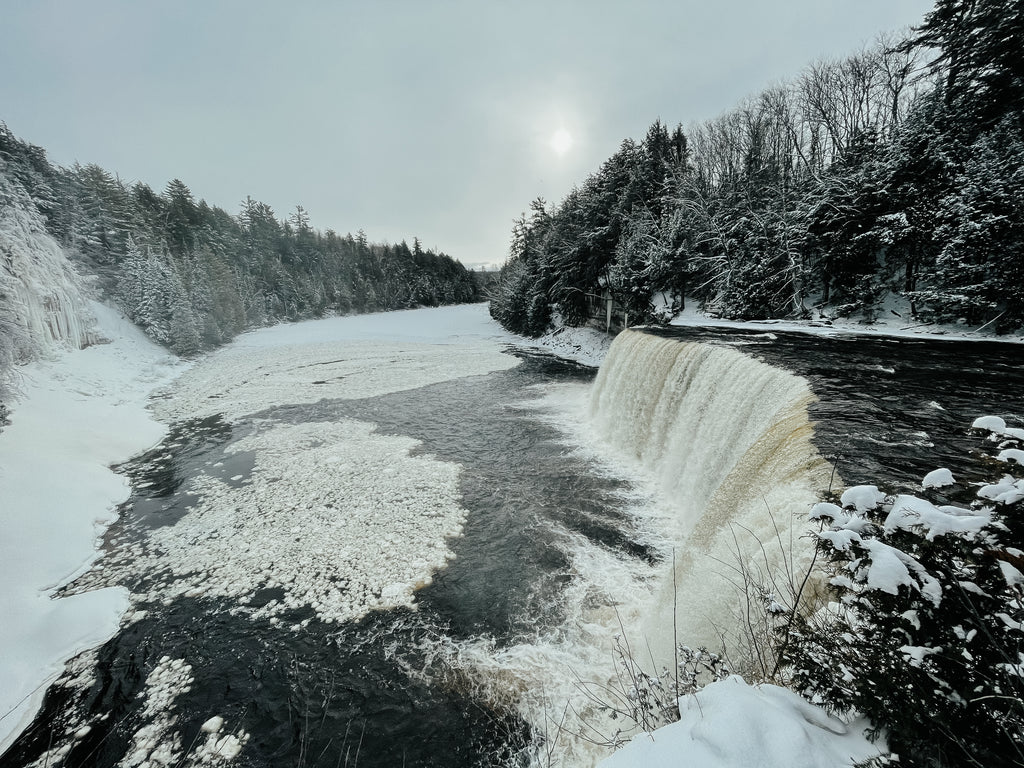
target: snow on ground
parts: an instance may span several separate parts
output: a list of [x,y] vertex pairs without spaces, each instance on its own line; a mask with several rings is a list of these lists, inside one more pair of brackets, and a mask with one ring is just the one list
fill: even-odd
[[536,339],[524,344],[524,346],[536,346],[547,350],[560,357],[566,358],[595,368],[600,366],[614,338],[613,336],[595,328],[562,326]]
[[129,495],[127,481],[107,468],[156,443],[165,430],[146,411],[148,393],[180,370],[175,359],[146,339],[136,327],[122,320],[114,310],[94,303],[101,333],[112,341],[24,367],[21,399],[13,404],[11,422],[0,435],[0,598],[0,752],[9,744],[38,708],[46,684],[58,675],[66,659],[113,636],[128,600],[124,589],[107,589],[53,600],[52,591],[86,569],[95,557],[98,536],[115,517],[114,507]]
[[680,720],[648,734],[639,735],[623,748],[599,764],[599,768],[742,768],[750,765],[765,768],[806,768],[845,767],[881,754],[880,748],[862,736],[867,723],[856,721],[848,726],[787,689],[767,684],[750,686],[736,675],[679,699]]

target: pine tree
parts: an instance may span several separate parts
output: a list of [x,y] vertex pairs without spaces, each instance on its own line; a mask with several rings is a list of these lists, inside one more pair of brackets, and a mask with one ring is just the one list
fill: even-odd
[[932,62],[933,70],[943,75],[943,94],[952,119],[968,141],[999,122],[1004,115],[1019,114],[1024,110],[1024,57],[1020,54],[1024,41],[1024,4],[1017,0],[937,0],[935,7],[926,17],[909,44],[937,49],[939,54]]

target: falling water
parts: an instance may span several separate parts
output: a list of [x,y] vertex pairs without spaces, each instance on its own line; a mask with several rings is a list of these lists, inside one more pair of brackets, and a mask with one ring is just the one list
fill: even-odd
[[648,470],[659,494],[675,513],[665,534],[675,550],[674,579],[670,568],[661,575],[651,613],[642,623],[656,653],[671,659],[673,636],[701,646],[734,645],[739,612],[747,609],[736,587],[746,579],[767,580],[776,600],[784,605],[789,579],[805,571],[813,549],[800,537],[808,509],[833,480],[832,469],[815,448],[807,409],[814,399],[806,380],[728,348],[678,341],[627,330],[616,339],[595,381],[591,398],[591,419],[602,440]]

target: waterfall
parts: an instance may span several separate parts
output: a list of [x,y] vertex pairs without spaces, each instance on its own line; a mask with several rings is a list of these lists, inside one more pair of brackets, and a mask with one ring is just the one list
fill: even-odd
[[599,438],[644,469],[671,510],[669,538],[674,547],[674,567],[664,570],[647,615],[639,622],[660,661],[671,660],[673,638],[692,646],[725,647],[735,654],[744,654],[748,609],[742,589],[745,580],[786,606],[789,583],[800,581],[814,551],[804,532],[807,511],[833,479],[831,466],[821,458],[812,442],[813,430],[806,410],[814,398],[805,380],[727,347],[681,341],[627,330],[616,338],[599,372],[591,394],[590,417]]

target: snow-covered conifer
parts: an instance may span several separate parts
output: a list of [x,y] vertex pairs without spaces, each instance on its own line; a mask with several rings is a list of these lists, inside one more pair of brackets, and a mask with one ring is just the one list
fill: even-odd
[[[1020,765],[1024,758],[1024,483],[1022,467],[1012,462],[1024,431],[1003,428],[994,437],[1000,450],[1002,478],[981,487],[960,485],[959,492],[944,479],[940,486],[928,481],[919,496],[883,494],[871,486],[848,489],[837,504],[823,503],[815,506],[811,517],[823,522],[817,545],[829,563],[830,583],[836,602],[811,618],[797,619],[785,641],[784,655],[798,689],[840,711],[855,710],[870,717],[876,730],[886,733],[890,747],[913,765]],[[948,504],[950,498],[972,498],[965,506]],[[999,422],[975,422],[985,428]]]

